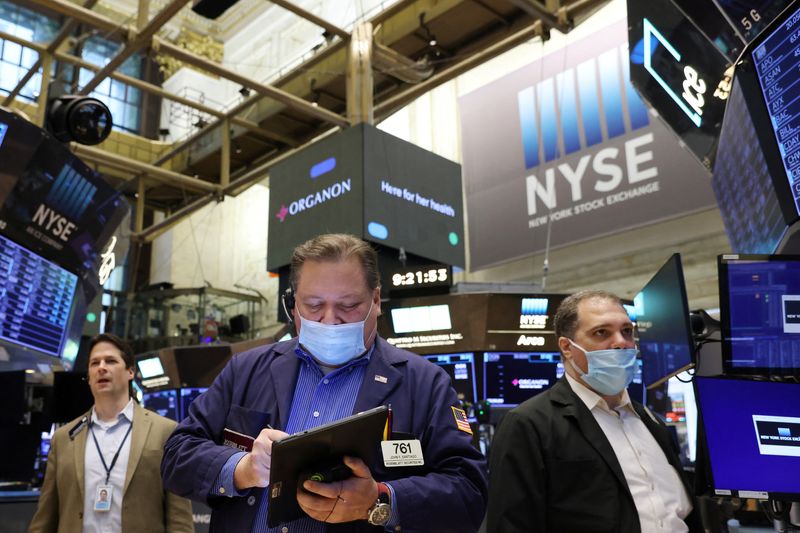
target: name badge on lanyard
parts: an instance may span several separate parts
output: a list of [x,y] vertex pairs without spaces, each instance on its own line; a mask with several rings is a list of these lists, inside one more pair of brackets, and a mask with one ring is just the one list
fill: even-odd
[[113,486],[109,484],[110,476],[112,470],[116,464],[120,453],[132,429],[132,422],[128,428],[126,433],[121,442],[109,466],[106,462],[90,423],[90,431],[103,467],[106,473],[105,483],[98,486],[94,506],[94,511],[99,512],[109,512],[113,496]]

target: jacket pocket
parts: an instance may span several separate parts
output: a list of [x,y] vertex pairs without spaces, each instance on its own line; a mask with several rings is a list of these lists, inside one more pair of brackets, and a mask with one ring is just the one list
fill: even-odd
[[268,425],[272,423],[274,418],[272,413],[259,411],[247,408],[235,404],[231,406],[225,422],[225,428],[249,436],[253,438],[257,438],[262,429],[266,429]]

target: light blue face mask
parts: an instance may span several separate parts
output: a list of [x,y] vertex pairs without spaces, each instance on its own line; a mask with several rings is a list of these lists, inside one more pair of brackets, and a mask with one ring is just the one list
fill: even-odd
[[324,365],[333,367],[342,365],[362,354],[366,351],[364,340],[364,330],[366,319],[370,316],[374,303],[374,299],[364,320],[358,322],[338,324],[326,324],[310,320],[304,319],[297,308],[297,315],[300,320],[299,343],[316,359]]
[[610,396],[618,394],[630,384],[634,377],[637,364],[636,359],[639,352],[637,348],[610,349],[587,351],[571,340],[571,344],[586,354],[588,365],[588,372],[584,373],[575,363],[573,358],[569,358],[569,362],[585,383],[601,395]]

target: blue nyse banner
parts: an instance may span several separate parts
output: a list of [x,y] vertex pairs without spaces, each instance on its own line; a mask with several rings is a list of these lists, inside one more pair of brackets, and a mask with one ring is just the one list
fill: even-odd
[[471,268],[477,269],[543,251],[549,228],[551,247],[558,247],[715,206],[709,175],[660,120],[650,112],[629,81],[626,25],[624,19],[460,98],[464,174],[470,241]]

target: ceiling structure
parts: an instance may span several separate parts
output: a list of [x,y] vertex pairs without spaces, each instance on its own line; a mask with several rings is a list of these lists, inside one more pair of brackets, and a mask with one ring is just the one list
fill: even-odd
[[[114,184],[136,199],[136,231],[132,237],[141,243],[149,242],[187,216],[210,203],[241,192],[268,177],[270,167],[316,139],[361,121],[379,122],[428,91],[514,47],[536,37],[547,39],[552,29],[566,33],[609,0],[401,0],[348,32],[285,0],[270,2],[320,27],[330,39],[329,44],[270,85],[242,75],[230,68],[194,54],[168,41],[178,19],[199,20],[189,9],[190,0],[163,0],[151,14],[150,0],[139,0],[130,24],[111,18],[91,0],[79,4],[66,0],[32,0],[33,4],[64,16],[66,23],[52,43],[38,45],[1,32],[0,37],[37,49],[46,67],[54,58],[95,70],[96,76],[80,90],[85,95],[109,76],[166,99],[198,109],[212,118],[187,138],[175,144],[158,158],[149,162],[135,161],[101,149],[73,144],[72,149],[81,158],[103,170]],[[116,68],[136,51],[168,56],[244,87],[245,98],[224,112],[170,93],[157,86],[116,73]],[[124,45],[110,63],[101,68],[58,50],[77,23],[125,36]],[[144,226],[145,208],[166,213],[165,220]],[[253,9],[254,0],[241,0],[239,9]],[[131,0],[121,2],[133,7]]]

